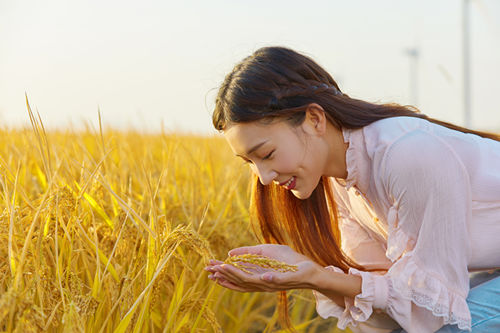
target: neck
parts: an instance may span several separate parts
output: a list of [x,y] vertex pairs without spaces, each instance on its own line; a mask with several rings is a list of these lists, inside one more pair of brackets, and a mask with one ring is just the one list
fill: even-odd
[[326,138],[328,146],[328,157],[326,163],[325,175],[333,177],[338,178],[346,179],[348,174],[347,169],[346,158],[346,154],[349,144],[344,141],[342,130],[338,129],[331,124],[328,124],[329,127],[327,132],[328,134]]

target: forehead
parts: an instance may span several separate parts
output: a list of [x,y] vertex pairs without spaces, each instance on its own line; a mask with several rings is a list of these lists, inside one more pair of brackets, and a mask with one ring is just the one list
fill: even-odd
[[277,141],[291,134],[292,133],[291,128],[285,121],[275,121],[271,123],[264,123],[255,121],[253,122],[232,124],[225,129],[224,135],[234,153],[241,155],[244,155],[249,150],[257,144],[267,141]]

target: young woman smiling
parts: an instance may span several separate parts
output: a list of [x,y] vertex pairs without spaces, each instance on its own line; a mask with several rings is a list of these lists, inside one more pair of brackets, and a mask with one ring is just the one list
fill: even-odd
[[218,93],[213,118],[214,127],[223,133],[234,153],[249,163],[254,175],[251,203],[252,215],[260,226],[261,245],[232,249],[228,255],[261,254],[299,267],[297,271],[283,273],[262,269],[252,275],[215,259],[205,268],[211,273],[209,277],[224,287],[241,292],[280,292],[280,311],[286,315],[286,289],[310,288],[316,298],[316,310],[321,317],[338,317],[338,328],[364,332],[387,332],[404,330],[408,332],[458,332],[462,330],[500,331],[500,271],[490,274],[469,274],[500,268],[500,157],[500,136],[468,129],[428,117],[412,107],[393,104],[375,104],[352,98],[342,92],[331,76],[310,58],[284,47],[264,47],[240,62],[226,77]]

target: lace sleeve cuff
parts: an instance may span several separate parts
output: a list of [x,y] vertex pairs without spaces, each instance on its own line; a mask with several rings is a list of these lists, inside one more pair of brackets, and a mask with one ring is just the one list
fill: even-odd
[[[345,309],[337,304],[329,298],[316,290],[312,290],[313,294],[316,300],[316,310],[319,316],[325,319],[331,317],[341,318],[343,314]],[[344,273],[340,268],[333,266],[327,266],[324,268],[335,272]]]
[[[388,293],[388,288],[387,283],[384,277],[369,273],[350,268],[349,274],[358,275],[362,277],[362,292],[353,298],[351,297],[344,297],[345,303],[345,307],[341,307],[327,297],[317,291],[313,291],[316,301],[316,309],[318,314],[323,318],[334,317],[338,318],[337,327],[344,330],[348,325],[356,326],[358,322],[363,322],[369,319],[373,312],[373,308],[385,309],[387,303]],[[337,272],[344,273],[340,268],[333,266],[327,266],[326,269]]]

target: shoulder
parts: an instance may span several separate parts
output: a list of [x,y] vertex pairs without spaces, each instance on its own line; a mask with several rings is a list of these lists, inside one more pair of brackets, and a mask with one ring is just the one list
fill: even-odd
[[406,203],[417,207],[419,203],[428,202],[428,198],[446,198],[450,191],[464,192],[461,190],[466,187],[470,180],[468,171],[463,161],[456,151],[446,140],[435,133],[420,129],[416,129],[403,135],[393,142],[384,152],[380,162],[377,180],[388,194],[398,201],[404,196],[411,198],[412,203]]
[[389,146],[402,137],[418,129],[427,130],[434,124],[422,118],[404,116],[406,117],[392,117],[379,120],[372,123],[364,127],[363,128],[363,132],[368,151],[372,151],[378,146]]
[[439,179],[450,175],[450,169],[458,170],[464,175],[465,169],[463,161],[456,149],[447,138],[449,129],[420,118],[410,117],[394,117],[380,120],[365,127],[363,132],[368,154],[371,158],[376,181],[384,184],[386,189],[397,183],[401,185],[411,183],[415,186],[423,185],[426,181],[439,183]]
[[411,131],[404,133],[398,137],[384,150],[382,162],[388,171],[413,172],[424,169],[428,172],[432,171],[436,172],[449,166],[451,160],[460,160],[455,151],[446,140],[435,133],[418,128]]

